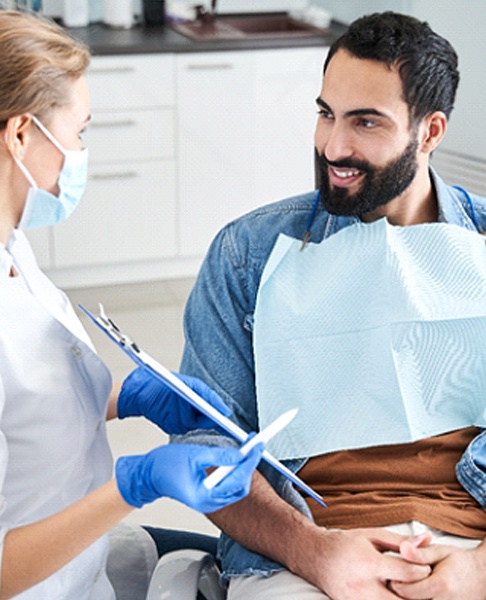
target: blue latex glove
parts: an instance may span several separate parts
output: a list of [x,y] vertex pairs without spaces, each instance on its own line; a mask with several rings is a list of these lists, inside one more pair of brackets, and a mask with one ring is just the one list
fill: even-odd
[[[175,499],[200,512],[207,513],[213,512],[242,499],[249,493],[253,472],[260,460],[265,444],[258,444],[242,461],[242,456],[238,449],[184,444],[169,444],[157,448],[145,455],[122,457],[116,462],[115,475],[119,491],[126,502],[132,506],[139,508],[161,497],[169,497]],[[209,490],[203,484],[206,474],[205,469],[212,466],[231,465],[239,463],[237,467],[213,489]]]
[[[177,394],[153,375],[151,371],[144,367],[138,367],[124,381],[119,395],[117,407],[118,417],[121,419],[132,416],[144,416],[169,434],[181,434],[193,429],[203,428],[208,429],[218,427],[215,423]],[[198,379],[184,375],[176,374],[181,380],[225,416],[233,414],[220,397],[203,382]]]

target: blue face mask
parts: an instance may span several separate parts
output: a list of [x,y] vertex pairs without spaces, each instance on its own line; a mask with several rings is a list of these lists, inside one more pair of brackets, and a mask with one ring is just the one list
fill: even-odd
[[36,117],[32,116],[34,123],[59,150],[64,156],[64,162],[58,179],[59,195],[57,196],[38,187],[32,176],[23,163],[14,157],[17,164],[31,184],[20,221],[17,226],[18,229],[26,229],[54,225],[61,222],[69,217],[79,203],[87,185],[88,163],[88,152],[86,148],[79,150],[66,150],[40,122]]

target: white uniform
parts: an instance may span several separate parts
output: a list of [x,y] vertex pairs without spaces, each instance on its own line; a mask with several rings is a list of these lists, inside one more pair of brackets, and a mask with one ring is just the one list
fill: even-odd
[[[19,277],[7,277],[4,268],[0,270],[0,556],[5,535],[9,529],[34,522],[58,512],[109,480],[112,475],[112,459],[106,436],[105,416],[112,383],[109,371],[98,356],[66,296],[51,283],[39,269],[24,233],[14,230],[6,250],[0,245],[0,266],[5,267],[11,257]],[[50,578],[15,597],[24,600],[114,600],[114,592],[104,573],[108,544],[106,535]]]

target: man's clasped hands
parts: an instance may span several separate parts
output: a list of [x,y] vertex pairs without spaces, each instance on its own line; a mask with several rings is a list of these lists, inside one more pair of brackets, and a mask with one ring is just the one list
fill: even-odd
[[[434,542],[432,534],[428,532],[406,538],[381,528],[371,529],[357,529],[345,531],[329,531],[327,535],[325,555],[320,557],[325,560],[327,569],[319,570],[325,580],[318,583],[332,599],[347,600],[365,599],[370,600],[391,600],[396,597],[409,600],[484,600],[486,596],[486,548],[483,544],[473,549],[464,549]],[[346,573],[346,577],[339,577],[340,573]]]

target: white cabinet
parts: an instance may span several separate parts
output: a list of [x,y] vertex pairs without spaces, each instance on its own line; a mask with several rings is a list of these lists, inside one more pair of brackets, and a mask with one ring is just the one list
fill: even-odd
[[258,205],[308,191],[314,188],[314,131],[317,117],[316,100],[321,90],[323,64],[329,48],[302,48],[300,49],[272,50],[261,53],[256,64],[256,100],[255,104],[256,116],[256,133],[253,157],[256,175],[256,201]]
[[316,116],[314,101],[320,90],[320,76],[327,48],[294,48],[280,50],[203,53],[177,56],[178,108],[178,162],[180,173],[179,187],[181,251],[184,256],[203,255],[217,230],[230,220],[262,204],[312,189],[314,177],[313,162],[313,134]]
[[108,112],[112,109],[117,109],[121,107],[134,109],[158,107],[173,107],[175,102],[174,76],[173,63],[174,57],[170,54],[157,54],[153,55],[137,55],[93,57],[88,73],[88,82],[90,87],[91,105],[93,111]]
[[112,56],[93,58],[87,77],[91,95],[92,119],[84,138],[90,153],[90,172],[87,192],[79,207],[67,221],[49,230],[31,233],[41,263],[59,286],[68,287],[195,275],[211,239],[224,224],[257,206],[311,189],[314,183],[313,158],[313,132],[315,124],[315,98],[319,92],[322,68],[327,48],[291,48],[279,50]]
[[178,162],[181,175],[179,185],[181,244],[181,252],[186,255],[203,255],[214,234],[225,223],[254,206],[255,192],[255,182],[253,157],[255,133],[255,63],[258,54],[254,52],[208,53],[186,54],[177,56],[178,105]]
[[177,255],[175,137],[174,76],[173,55],[134,55],[126,57],[95,57],[87,74],[91,97],[92,119],[84,139],[90,153],[90,172],[87,191],[79,207],[69,220],[54,228],[54,264],[62,283],[71,285],[69,274],[73,275],[72,285],[76,285],[76,275],[81,279],[78,284],[109,282],[112,275],[118,280],[136,278],[140,268],[154,263],[154,276],[164,276],[156,262]]

